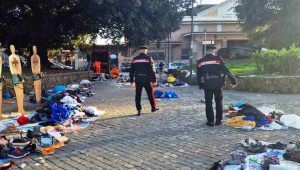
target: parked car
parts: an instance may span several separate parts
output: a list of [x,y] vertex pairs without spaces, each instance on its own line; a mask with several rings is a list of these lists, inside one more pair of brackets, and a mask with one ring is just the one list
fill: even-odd
[[122,63],[121,66],[121,71],[124,72],[129,72],[130,71],[131,63]]
[[169,63],[169,70],[180,69],[182,69],[184,65],[183,63]]
[[183,63],[169,63],[169,67],[165,69],[168,70],[169,74],[170,74],[174,71],[172,70],[178,69],[182,69],[184,65]]
[[65,69],[72,70],[73,68],[74,67],[68,66],[67,66],[59,62],[55,61],[48,61],[51,63],[50,68],[55,69]]

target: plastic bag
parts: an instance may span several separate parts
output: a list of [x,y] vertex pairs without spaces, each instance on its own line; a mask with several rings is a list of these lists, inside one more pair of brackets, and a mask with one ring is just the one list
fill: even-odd
[[286,126],[298,129],[300,129],[300,117],[298,115],[292,114],[288,114],[290,115],[282,115],[280,119],[281,122]]

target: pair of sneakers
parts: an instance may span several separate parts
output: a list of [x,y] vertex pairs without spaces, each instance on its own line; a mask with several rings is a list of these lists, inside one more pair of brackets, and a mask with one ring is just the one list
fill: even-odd
[[[158,106],[153,108],[152,107],[151,112],[155,112],[159,110],[159,107]],[[141,116],[142,112],[143,111],[139,110],[138,111],[137,115],[140,116]]]

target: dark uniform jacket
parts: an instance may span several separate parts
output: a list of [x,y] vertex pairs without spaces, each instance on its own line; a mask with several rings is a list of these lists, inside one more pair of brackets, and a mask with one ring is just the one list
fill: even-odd
[[226,66],[222,58],[211,54],[207,54],[207,55],[200,59],[197,64],[197,78],[199,86],[202,89],[210,89],[210,90],[222,88],[222,87],[225,83],[225,79],[226,75],[229,76],[230,80],[232,84],[236,84],[236,80],[229,70]]
[[141,53],[141,54],[133,59],[131,65],[130,72],[129,77],[130,75],[130,81],[131,83],[134,81],[138,83],[139,82],[145,83],[156,82],[156,78],[155,71],[153,67],[153,61],[151,57],[145,54]]

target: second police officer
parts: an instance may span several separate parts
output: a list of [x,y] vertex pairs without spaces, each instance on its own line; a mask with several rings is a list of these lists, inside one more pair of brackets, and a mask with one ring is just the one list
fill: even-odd
[[[207,120],[206,125],[211,126],[218,125],[222,125],[223,111],[223,87],[225,83],[225,76],[227,75],[230,80],[232,88],[236,87],[237,83],[235,77],[231,74],[229,70],[226,66],[222,58],[218,56],[215,56],[215,51],[216,47],[212,45],[206,45],[206,53],[204,57],[200,59],[197,63],[197,77],[199,88],[204,90],[206,109],[206,116]],[[214,112],[212,103],[213,97],[216,104],[216,119],[214,119]]]

